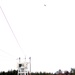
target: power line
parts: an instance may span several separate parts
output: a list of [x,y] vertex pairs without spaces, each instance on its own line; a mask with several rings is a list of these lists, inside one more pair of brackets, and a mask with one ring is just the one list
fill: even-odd
[[[4,50],[0,49],[0,51],[1,51],[9,56],[14,57],[12,58],[16,59],[15,56],[14,56],[10,54]],[[0,56],[1,56],[1,55],[0,54]]]
[[4,12],[1,6],[0,7],[0,8],[4,16],[9,27],[15,39],[21,50],[24,55],[25,56],[24,52],[19,43],[18,40],[15,35],[10,25],[9,21],[8,21]]

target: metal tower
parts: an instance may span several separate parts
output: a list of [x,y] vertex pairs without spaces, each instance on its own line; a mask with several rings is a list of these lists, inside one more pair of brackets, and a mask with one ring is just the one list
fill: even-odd
[[26,57],[24,62],[21,62],[21,59],[19,57],[18,69],[18,75],[31,75],[31,57],[29,57],[29,62],[26,62]]

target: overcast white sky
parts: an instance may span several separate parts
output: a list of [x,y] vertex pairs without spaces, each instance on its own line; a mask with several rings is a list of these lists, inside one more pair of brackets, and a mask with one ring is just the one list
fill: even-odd
[[[32,59],[32,72],[40,71],[51,72],[55,72],[59,69],[66,70],[70,70],[70,68],[75,67],[75,59],[74,61],[75,53],[75,0],[0,0],[0,5],[2,8],[17,38],[21,46],[24,51],[24,53],[27,57],[27,59],[30,55]],[[20,57],[24,58],[23,54],[14,37],[7,23],[1,10],[0,8],[0,71],[6,71],[12,69],[16,69],[17,60],[15,60],[19,57]],[[5,53],[1,50],[4,50],[6,53]],[[16,59],[13,59],[13,55],[14,57]],[[46,4],[46,6],[43,5]]]

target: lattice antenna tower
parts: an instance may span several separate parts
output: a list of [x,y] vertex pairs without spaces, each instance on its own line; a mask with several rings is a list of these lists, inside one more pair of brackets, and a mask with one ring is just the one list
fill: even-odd
[[[31,75],[31,57],[29,57],[29,62],[26,61],[26,57],[25,56],[25,61],[23,62],[21,62],[21,58],[19,58],[18,69],[18,75]],[[29,67],[28,68],[28,66],[29,66]]]

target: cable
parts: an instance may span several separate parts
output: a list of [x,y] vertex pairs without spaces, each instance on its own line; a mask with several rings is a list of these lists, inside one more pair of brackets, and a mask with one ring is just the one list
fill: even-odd
[[15,39],[21,50],[24,55],[25,56],[24,52],[19,43],[11,27],[10,24],[7,19],[0,5],[0,8],[4,16],[9,27]]
[[4,50],[0,49],[0,51],[1,51],[6,54],[14,58],[15,59],[16,59],[15,56],[14,56],[10,54]]

